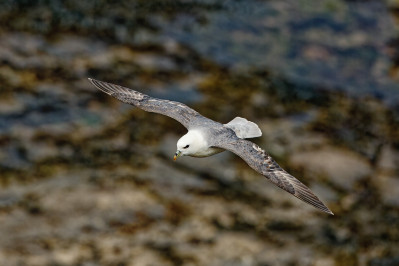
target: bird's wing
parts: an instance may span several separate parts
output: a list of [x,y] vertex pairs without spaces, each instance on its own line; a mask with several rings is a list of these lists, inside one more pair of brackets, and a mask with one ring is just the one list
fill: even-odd
[[147,95],[128,88],[113,84],[96,80],[89,78],[89,81],[96,87],[105,93],[112,96],[125,103],[130,104],[146,111],[151,112],[162,114],[171,117],[179,122],[188,129],[193,125],[205,120],[211,120],[204,117],[196,111],[181,103],[172,101],[154,98]]
[[254,143],[247,140],[236,139],[231,142],[222,141],[214,146],[228,150],[238,155],[250,166],[269,180],[279,187],[305,202],[329,214],[333,214],[319,199],[316,195],[314,195],[310,189],[294,177],[281,168],[267,153]]

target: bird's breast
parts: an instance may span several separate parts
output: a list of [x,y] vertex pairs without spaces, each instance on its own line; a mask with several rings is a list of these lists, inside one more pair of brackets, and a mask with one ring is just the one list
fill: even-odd
[[211,148],[213,147],[201,150],[200,150],[193,154],[190,154],[190,156],[195,157],[207,157],[224,151],[224,149],[218,148]]

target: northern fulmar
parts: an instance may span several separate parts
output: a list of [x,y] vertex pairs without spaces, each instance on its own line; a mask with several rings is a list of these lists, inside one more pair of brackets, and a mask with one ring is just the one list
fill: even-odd
[[262,135],[261,131],[256,124],[238,116],[228,123],[224,124],[217,122],[203,116],[199,113],[186,105],[178,102],[154,98],[147,95],[125,87],[89,78],[89,81],[96,87],[105,93],[116,98],[121,101],[147,111],[162,114],[170,117],[180,122],[183,126],[187,128],[188,132],[177,141],[177,150],[174,156],[174,161],[180,156],[205,157],[210,156],[221,152],[225,150],[231,151],[240,157],[251,167],[279,187],[305,202],[329,214],[334,214],[319,199],[310,189],[283,169],[272,159],[270,155],[253,142],[246,140],[248,138],[258,137]]

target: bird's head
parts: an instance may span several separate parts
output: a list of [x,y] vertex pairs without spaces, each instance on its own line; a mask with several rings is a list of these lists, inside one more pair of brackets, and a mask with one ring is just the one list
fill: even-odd
[[198,134],[195,132],[189,131],[189,132],[180,138],[177,143],[177,150],[174,157],[174,160],[181,156],[188,156],[193,155],[197,152],[200,147],[199,146],[200,143],[198,142],[199,138]]

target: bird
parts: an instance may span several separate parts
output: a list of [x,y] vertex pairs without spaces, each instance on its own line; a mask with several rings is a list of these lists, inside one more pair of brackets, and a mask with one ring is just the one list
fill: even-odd
[[240,157],[253,169],[265,177],[275,185],[303,201],[326,213],[333,215],[332,211],[305,185],[293,176],[279,166],[271,156],[256,144],[246,139],[251,138],[260,137],[262,133],[258,125],[244,118],[238,117],[235,118],[227,124],[223,124],[203,116],[198,112],[184,104],[179,102],[155,98],[129,88],[118,85],[89,78],[89,81],[97,88],[103,92],[123,102],[134,106],[148,112],[163,114],[176,120],[182,124],[188,131],[177,142],[177,150],[174,155],[174,160],[181,156],[202,157],[208,157],[226,150],[234,153]]

